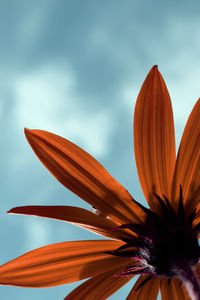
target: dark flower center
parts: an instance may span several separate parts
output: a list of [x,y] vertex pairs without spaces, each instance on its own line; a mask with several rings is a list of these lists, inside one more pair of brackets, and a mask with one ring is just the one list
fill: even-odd
[[175,212],[168,199],[164,196],[162,198],[155,194],[161,208],[161,213],[158,214],[137,203],[146,214],[147,216],[144,224],[125,224],[116,228],[116,229],[127,228],[137,234],[136,238],[131,240],[127,240],[126,244],[112,252],[111,254],[124,257],[130,257],[134,259],[134,263],[125,269],[122,273],[117,275],[123,276],[127,275],[144,274],[149,275],[146,281],[155,276],[168,277],[166,278],[178,277],[186,265],[192,267],[196,266],[200,257],[200,248],[198,242],[198,235],[200,227],[198,223],[194,228],[192,224],[194,220],[196,212],[196,208],[189,216],[185,216],[182,193],[182,190],[180,186],[180,192],[178,212]]

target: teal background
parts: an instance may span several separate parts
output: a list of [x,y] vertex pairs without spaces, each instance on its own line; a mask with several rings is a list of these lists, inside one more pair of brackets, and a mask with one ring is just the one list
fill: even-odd
[[[137,0],[133,1],[105,0],[98,1],[80,0],[62,1],[42,0],[38,1],[6,0],[0,2],[0,136],[0,185],[1,189],[0,230],[1,247],[0,254],[0,262],[4,263],[32,249],[49,244],[64,241],[102,238],[96,235],[64,222],[27,216],[6,215],[6,211],[15,206],[28,205],[75,205],[91,209],[85,203],[63,187],[42,165],[33,153],[25,139],[23,132],[24,127],[48,130],[71,140],[93,155],[117,180],[127,188],[134,198],[144,204],[145,202],[139,183],[134,159],[132,127],[135,101],[142,83],[151,67],[157,63],[171,95],[174,114],[177,142],[178,146],[186,120],[193,106],[200,94],[200,1],[151,1]],[[10,287],[0,287],[0,298],[7,300],[14,299],[45,300],[63,299],[79,282],[51,288],[34,289]],[[132,281],[109,299],[125,299],[134,282]]]

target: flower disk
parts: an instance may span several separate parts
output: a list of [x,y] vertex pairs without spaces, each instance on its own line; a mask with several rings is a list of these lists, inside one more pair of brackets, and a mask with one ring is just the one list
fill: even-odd
[[198,243],[199,223],[194,228],[192,225],[195,215],[196,209],[187,217],[185,217],[183,202],[182,190],[180,186],[179,207],[177,213],[174,211],[168,199],[163,195],[163,199],[156,194],[155,195],[160,205],[160,214],[154,212],[138,203],[141,209],[148,215],[144,224],[125,224],[114,229],[128,228],[138,235],[134,240],[127,241],[127,243],[110,254],[125,257],[130,257],[134,259],[134,264],[126,268],[119,276],[123,276],[139,274],[144,274],[149,275],[144,283],[151,279],[152,277],[157,276],[170,278],[175,277],[180,277],[180,274],[186,265],[191,267],[196,266],[200,257],[200,248]]

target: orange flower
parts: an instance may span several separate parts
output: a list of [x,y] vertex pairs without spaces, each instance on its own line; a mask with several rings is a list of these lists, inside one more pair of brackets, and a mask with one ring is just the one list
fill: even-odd
[[57,219],[70,222],[111,239],[107,240],[66,242],[46,246],[29,252],[5,264],[0,267],[0,284],[27,287],[47,287],[67,283],[91,277],[68,295],[65,299],[106,299],[137,274],[141,274],[134,286],[127,299],[156,299],[160,288],[162,300],[190,299],[200,299],[200,287],[198,279],[200,275],[200,268],[198,264],[200,256],[200,248],[198,244],[199,223],[200,219],[199,209],[200,189],[200,100],[196,103],[186,125],[176,160],[175,149],[175,140],[173,116],[170,97],[163,79],[155,65],[144,82],[136,102],[134,117],[134,144],[135,156],[138,174],[143,191],[150,208],[146,208],[134,200],[131,196],[96,160],[83,150],[69,141],[63,138],[48,132],[37,130],[25,130],[26,137],[33,150],[43,164],[62,184],[95,208],[98,213],[96,214],[81,208],[69,206],[28,206],[12,208],[8,213],[26,214]]

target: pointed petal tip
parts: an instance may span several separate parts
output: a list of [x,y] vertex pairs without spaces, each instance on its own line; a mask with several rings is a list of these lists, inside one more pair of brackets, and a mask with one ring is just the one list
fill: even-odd
[[158,70],[158,65],[154,65],[152,68],[152,69],[157,70]]
[[155,72],[159,72],[158,69],[158,65],[154,65],[150,70],[149,73]]
[[[33,136],[34,138],[34,133],[38,132],[39,131],[41,130],[30,129],[25,127],[24,129],[24,133],[26,138],[30,145],[30,141],[31,143]],[[32,145],[31,146],[32,148]]]
[[18,214],[22,213],[22,211],[25,206],[18,206],[20,207],[15,207],[10,209],[5,213],[9,214]]
[[10,214],[14,214],[15,213],[13,208],[9,210],[5,213]]
[[154,65],[151,69],[149,73],[150,74],[152,74],[154,76],[161,76],[161,75],[158,69],[158,65]]
[[24,128],[24,132],[25,134],[30,131],[30,129],[25,127]]
[[161,75],[158,69],[158,65],[154,65],[149,71],[146,78],[147,79],[149,80],[151,78],[156,78],[160,76]]
[[24,133],[26,137],[30,134],[31,130],[30,129],[25,127],[24,129]]

